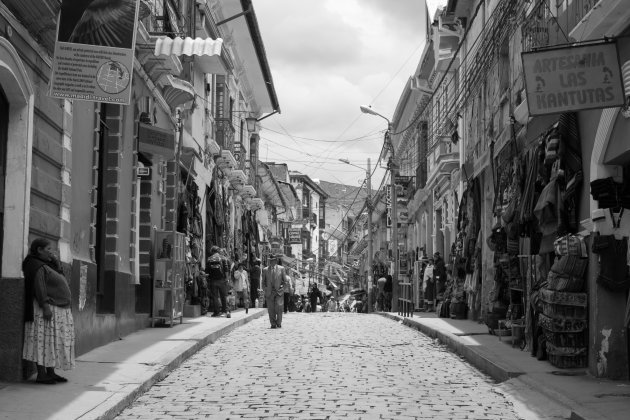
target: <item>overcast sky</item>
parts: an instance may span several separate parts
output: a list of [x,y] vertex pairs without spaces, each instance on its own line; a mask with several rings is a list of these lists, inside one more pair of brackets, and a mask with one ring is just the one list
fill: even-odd
[[[370,105],[375,110],[391,120],[404,86],[417,67],[425,40],[424,31],[424,0],[253,0],[254,6],[282,112],[262,121],[260,152],[261,161],[286,162],[290,170],[296,170],[308,175],[312,178],[357,186],[365,177],[365,171],[340,162],[339,158],[349,159],[355,165],[365,168],[369,157],[374,167],[380,154],[387,122],[380,117],[362,114],[359,105]],[[431,20],[438,6],[445,5],[448,0],[427,0]],[[372,188],[377,189],[385,171],[381,169],[376,172],[372,180]]]

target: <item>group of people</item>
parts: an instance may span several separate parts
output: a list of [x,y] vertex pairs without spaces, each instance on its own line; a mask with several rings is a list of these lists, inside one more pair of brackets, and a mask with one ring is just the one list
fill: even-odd
[[[218,317],[224,314],[227,318],[231,318],[231,308],[235,306],[244,307],[247,314],[250,307],[255,307],[259,298],[259,292],[261,273],[261,263],[259,259],[254,259],[251,269],[247,270],[246,261],[240,261],[236,257],[233,262],[229,258],[226,250],[217,246],[212,246],[206,264],[205,274],[213,310],[211,317]],[[234,297],[234,302],[228,301],[230,296]]]
[[447,279],[447,272],[445,262],[440,253],[435,251],[433,258],[428,259],[427,263],[421,276],[422,280],[422,288],[424,303],[423,311],[434,311],[435,309],[434,304],[444,291]]

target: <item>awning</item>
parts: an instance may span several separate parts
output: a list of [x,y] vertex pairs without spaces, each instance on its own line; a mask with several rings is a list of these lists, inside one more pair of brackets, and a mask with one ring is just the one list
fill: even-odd
[[163,88],[163,96],[165,100],[172,109],[187,102],[193,101],[195,97],[194,87],[188,82],[168,74],[163,74],[158,81],[158,85]]
[[345,280],[337,270],[336,273],[335,273],[338,279],[341,284],[345,284],[346,282]]
[[197,66],[203,73],[226,74],[226,69],[222,62],[220,57],[222,49],[223,40],[220,38],[213,40],[209,38],[204,39],[200,38],[193,39],[189,37],[183,38],[177,37],[173,39],[163,36],[156,40],[154,52],[154,56],[168,56],[173,55],[178,56],[185,55],[194,57],[195,66]]
[[180,165],[190,174],[188,175],[197,176],[195,169],[195,161],[199,159],[198,153],[196,149],[189,147],[183,147],[180,157]]
[[260,184],[259,193],[262,198],[264,198],[276,207],[284,207],[286,212],[293,216],[291,213],[291,209],[287,202],[286,198],[280,188],[280,184],[276,180],[269,168],[264,162],[260,162],[257,171],[257,177],[261,180]]
[[288,204],[293,208],[297,209],[299,207],[300,201],[296,191],[293,185],[282,183],[279,186],[282,192],[287,200]]
[[282,258],[282,262],[288,266],[295,265],[296,259],[285,255],[283,255]]
[[553,114],[549,115],[545,115],[537,116],[532,117],[526,125],[526,144],[528,145],[537,139],[543,134],[555,123],[559,120],[561,114]]

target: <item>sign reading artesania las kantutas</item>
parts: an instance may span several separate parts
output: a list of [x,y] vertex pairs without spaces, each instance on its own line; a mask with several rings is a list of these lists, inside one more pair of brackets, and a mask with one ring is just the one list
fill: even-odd
[[62,0],[56,39],[49,96],[62,99],[72,99],[128,105],[131,99],[131,94],[136,28],[140,0]]
[[606,42],[606,43],[550,49],[541,51],[523,53],[522,57],[527,96],[527,102],[530,115],[540,115],[587,109],[615,107],[624,105],[625,100],[616,42]]

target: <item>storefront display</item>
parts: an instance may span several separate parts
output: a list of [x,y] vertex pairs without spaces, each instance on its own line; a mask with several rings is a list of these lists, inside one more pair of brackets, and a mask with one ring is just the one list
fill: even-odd
[[183,308],[185,296],[184,285],[185,269],[185,256],[184,251],[185,235],[176,232],[158,231],[155,236],[157,247],[157,251],[154,263],[153,294],[152,326],[155,326],[156,321],[161,321],[173,326],[176,319],[183,323]]

